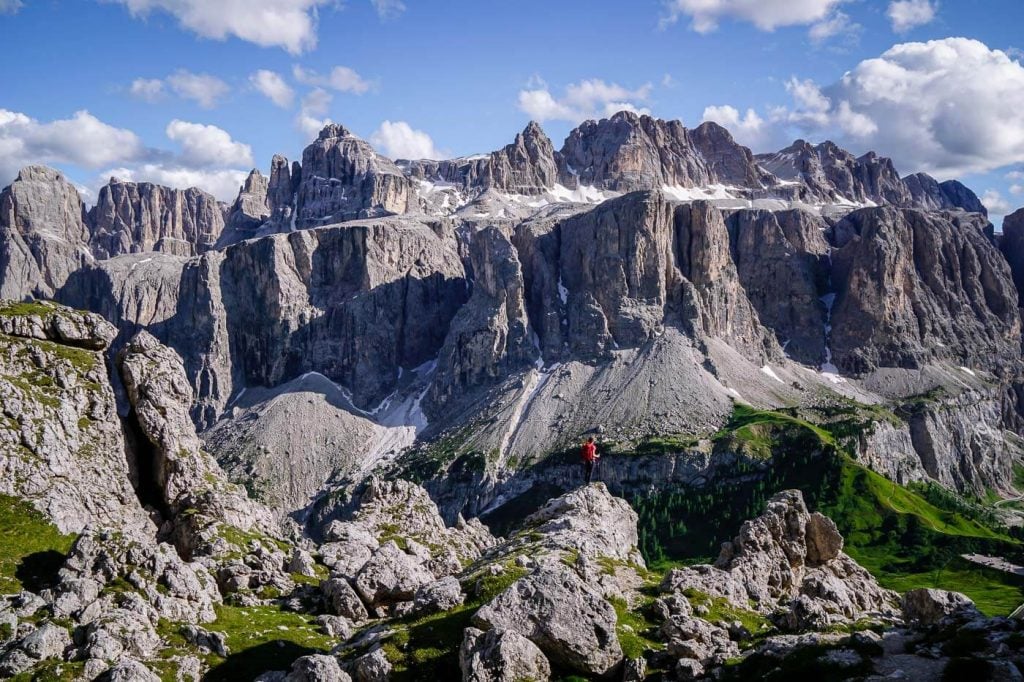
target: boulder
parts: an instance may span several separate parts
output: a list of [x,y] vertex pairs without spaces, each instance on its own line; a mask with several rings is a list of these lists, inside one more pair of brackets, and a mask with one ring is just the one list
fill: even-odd
[[622,660],[622,651],[616,633],[616,614],[613,607],[578,577],[570,568],[557,562],[539,568],[533,573],[521,578],[483,607],[473,617],[473,625],[486,630],[497,628],[514,631],[531,640],[556,664],[587,674],[605,675]]
[[346,579],[335,577],[322,582],[320,587],[329,606],[335,615],[344,617],[354,622],[360,622],[368,618],[368,613],[359,596]]
[[604,483],[600,482],[584,486],[550,501],[524,520],[524,526],[544,536],[543,545],[566,551],[574,550],[591,559],[604,557],[628,561],[643,566],[643,560],[638,551],[637,514],[625,500],[611,495]]
[[291,670],[284,678],[284,682],[351,682],[350,676],[341,669],[336,657],[325,655],[311,655],[298,658],[292,665]]
[[161,682],[160,677],[147,668],[147,667],[138,661],[131,659],[122,659],[113,666],[100,678],[101,682]]
[[415,592],[413,610],[417,613],[431,613],[441,611],[449,611],[463,604],[465,598],[459,580],[453,576],[449,576],[421,587]]
[[388,541],[377,550],[359,572],[354,582],[355,589],[367,604],[377,605],[413,599],[418,588],[433,582],[434,577],[426,568],[421,559],[406,553],[393,541]]
[[392,665],[382,649],[378,647],[372,651],[365,654],[356,659],[353,664],[353,676],[357,682],[386,682],[390,676]]
[[517,682],[521,680],[532,680],[536,682],[545,682],[550,679],[550,665],[541,650],[528,639],[513,630],[493,629],[486,632],[471,627],[465,629],[459,655],[463,682]]
[[944,618],[958,613],[976,614],[977,610],[972,600],[961,593],[937,589],[919,588],[906,592],[903,596],[901,605],[904,619],[909,623],[927,626],[936,624]]

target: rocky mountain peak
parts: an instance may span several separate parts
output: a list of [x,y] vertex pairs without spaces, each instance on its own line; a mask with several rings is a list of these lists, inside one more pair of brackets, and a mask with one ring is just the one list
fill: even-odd
[[332,122],[325,125],[319,133],[318,138],[320,140],[353,136],[352,132],[343,125],[341,124]]

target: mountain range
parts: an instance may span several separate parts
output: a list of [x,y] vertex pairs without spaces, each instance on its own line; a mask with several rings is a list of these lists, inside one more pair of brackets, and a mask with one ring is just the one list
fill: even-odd
[[[1024,364],[1020,298],[1024,288],[1024,210],[1009,216],[997,235],[978,197],[960,182],[897,173],[891,159],[798,140],[778,153],[755,155],[714,122],[688,130],[680,122],[623,112],[573,129],[560,149],[532,122],[505,148],[483,155],[443,160],[387,159],[340,124],[328,124],[295,162],[275,155],[268,176],[253,169],[230,206],[204,192],[110,179],[89,208],[62,172],[27,166],[0,198],[0,393],[4,398],[0,494],[30,505],[60,532],[78,537],[57,582],[45,592],[55,616],[70,616],[90,633],[80,660],[102,659],[117,615],[89,623],[85,604],[107,593],[87,567],[104,563],[157,606],[152,622],[208,623],[229,593],[241,609],[284,603],[299,614],[313,593],[350,624],[460,608],[438,606],[454,588],[507,572],[534,571],[517,594],[478,591],[472,625],[460,622],[464,676],[474,657],[530,660],[529,677],[549,665],[597,677],[619,671],[625,654],[600,635],[647,577],[636,514],[620,499],[745,485],[787,472],[780,452],[838,466],[831,474],[929,492],[897,516],[947,508],[944,495],[1016,499],[1024,465]],[[966,618],[960,602],[900,601],[844,553],[836,523],[808,511],[799,492],[770,498],[759,489],[754,517],[712,566],[666,574],[660,603],[663,639],[674,657],[711,669],[730,657],[733,625],[688,636],[694,590],[764,618],[781,604],[790,630],[875,618],[917,621],[922,605]],[[538,624],[528,594],[558,594],[603,644],[592,650]],[[602,485],[575,489],[577,443],[589,434],[599,439]],[[540,544],[557,555],[553,562],[518,560],[530,530],[501,541],[491,533],[530,516]],[[595,508],[621,532],[595,550],[573,521],[581,508]],[[374,679],[373,627],[356,637],[362,663],[346,668],[358,679]],[[22,669],[0,654],[0,670],[22,672],[42,658],[19,642]],[[611,575],[600,599],[575,584],[597,574]],[[785,601],[765,563],[785,556]],[[228,657],[201,627],[189,640]],[[978,529],[971,537],[1010,542],[1007,530]],[[679,653],[704,636],[707,655]],[[308,595],[293,574],[320,578]],[[612,559],[633,577],[600,571]],[[157,644],[133,655],[148,662]],[[580,536],[558,536],[564,521]]]

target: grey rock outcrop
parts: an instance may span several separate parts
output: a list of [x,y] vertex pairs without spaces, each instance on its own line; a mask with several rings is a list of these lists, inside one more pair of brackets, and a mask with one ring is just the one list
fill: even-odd
[[103,353],[116,331],[97,316],[38,301],[30,304],[0,303],[0,493],[28,500],[63,532],[79,532],[89,525],[117,526],[128,534],[149,533],[154,529],[139,504],[134,488],[136,473],[126,466],[126,446],[106,368]]
[[667,121],[623,111],[607,119],[585,122],[569,133],[561,152],[567,172],[579,184],[623,192],[655,189],[662,186],[699,187],[721,184],[759,190],[776,182],[773,177],[758,166],[749,150],[734,142],[728,131],[714,123],[705,123],[693,130],[688,130],[678,121]]
[[298,658],[292,665],[291,671],[284,678],[284,682],[351,682],[350,676],[342,670],[337,659],[333,656],[321,655],[311,655]]
[[355,136],[340,124],[328,124],[320,133],[317,140],[303,150],[301,179],[297,187],[295,223],[299,230],[352,219],[407,212],[411,195],[411,182],[392,161],[376,153],[368,143]]
[[502,381],[508,376],[525,369],[539,360],[539,350],[534,346],[524,301],[524,287],[521,267],[514,247],[501,231],[491,226],[473,235],[470,248],[473,277],[473,294],[453,318],[445,343],[440,352],[436,377],[431,385],[429,398],[434,410],[443,410],[446,403],[473,389]]
[[[392,571],[389,580],[411,586],[411,593],[403,589],[396,598],[412,599],[417,588],[460,571],[463,566],[477,560],[484,550],[495,544],[495,537],[476,519],[460,520],[452,527],[447,526],[424,488],[403,480],[388,481],[373,477],[352,501],[343,509],[326,509],[321,512],[344,519],[331,521],[325,528],[326,541],[321,547],[325,562],[336,573],[353,578],[370,562],[386,567],[401,564],[401,571]],[[356,580],[356,586],[371,603],[377,590],[379,570],[364,577],[364,589]],[[414,577],[408,580],[402,575],[406,571]],[[396,542],[404,546],[406,550],[399,549]]]
[[475,628],[466,628],[460,651],[460,665],[463,682],[515,682],[519,680],[534,680],[538,682],[545,682],[551,678],[550,665],[539,648],[528,639],[513,630],[504,630],[494,629],[484,632]]
[[939,623],[942,619],[955,614],[978,614],[973,602],[961,593],[929,588],[919,588],[908,591],[903,595],[901,606],[904,619],[909,623],[914,623],[927,626]]
[[979,213],[987,216],[988,212],[975,193],[960,182],[955,180],[948,180],[940,183],[930,176],[924,173],[918,173],[902,178],[910,193],[914,207],[929,210],[952,210],[959,209],[969,212]]
[[41,166],[30,166],[21,170],[14,182],[0,192],[0,299],[20,300],[29,297],[51,298],[74,271],[91,261],[92,257],[88,249],[89,231],[85,209],[77,190],[59,171]]
[[261,505],[249,499],[243,489],[228,483],[214,459],[204,451],[189,416],[189,407],[192,402],[192,391],[180,359],[174,351],[161,344],[147,332],[140,332],[119,352],[118,365],[131,408],[128,418],[138,424],[141,437],[146,439],[152,460],[148,468],[153,479],[140,484],[154,486],[156,501],[161,512],[175,521],[172,532],[176,545],[186,556],[218,551],[219,526],[226,524],[245,531],[255,528],[273,533],[274,525],[270,513]]
[[258,230],[271,215],[270,201],[268,197],[270,180],[254,168],[247,177],[235,201],[229,209],[224,229],[217,242],[218,248],[255,236]]
[[400,162],[411,178],[428,183],[445,183],[454,185],[467,195],[492,189],[515,195],[532,196],[544,193],[565,180],[560,165],[560,156],[555,150],[550,140],[536,122],[531,121],[523,131],[517,135],[513,143],[487,155],[438,161],[428,160],[416,160]]
[[122,254],[157,251],[187,256],[199,254],[213,248],[224,229],[224,216],[220,206],[213,196],[197,188],[175,189],[149,183],[124,182],[112,177],[110,182],[100,189],[96,204],[88,214],[92,229],[91,244],[96,257],[105,258]]
[[756,158],[762,167],[782,180],[802,182],[809,189],[811,197],[820,202],[849,202],[861,204],[870,202],[900,206],[912,205],[912,195],[899,176],[891,160],[870,152],[858,158],[829,141],[814,146],[803,140],[797,140],[793,145],[777,153],[761,155]]
[[605,675],[623,659],[622,650],[616,634],[616,615],[613,607],[564,564],[553,563],[543,566],[518,581],[473,615],[473,624],[487,631],[496,628],[517,632],[537,645],[552,661],[586,674]]
[[1010,266],[1014,284],[1018,292],[1018,297],[1024,296],[1024,209],[1020,209],[1004,217],[1002,235],[999,242],[1000,249]]
[[735,539],[724,544],[714,566],[699,566],[669,571],[662,584],[662,590],[669,593],[691,589],[728,600],[744,608],[751,602],[759,612],[772,615],[778,624],[789,629],[820,628],[833,624],[854,621],[865,615],[890,618],[896,615],[897,595],[881,588],[872,576],[842,551],[842,539],[832,521],[816,513],[808,513],[800,492],[792,490],[779,493],[770,500],[763,515],[744,523]]

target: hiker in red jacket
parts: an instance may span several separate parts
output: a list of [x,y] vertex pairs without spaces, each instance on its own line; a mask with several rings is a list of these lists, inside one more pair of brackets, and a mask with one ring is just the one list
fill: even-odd
[[594,471],[597,461],[600,457],[597,452],[595,441],[593,436],[589,436],[583,445],[581,451],[581,455],[584,467],[585,480],[587,484],[591,483]]

